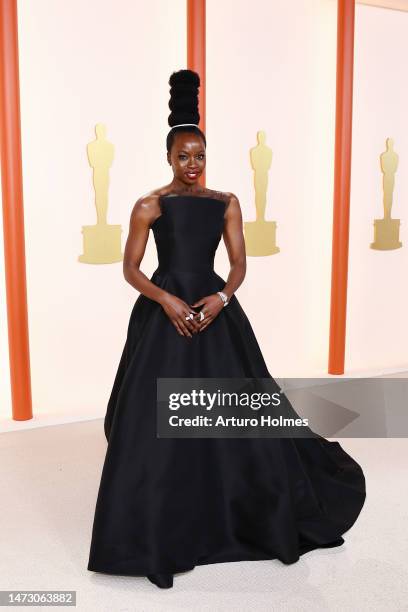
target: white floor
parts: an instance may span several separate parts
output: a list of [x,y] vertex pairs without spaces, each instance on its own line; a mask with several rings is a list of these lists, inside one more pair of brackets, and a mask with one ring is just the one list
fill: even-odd
[[341,439],[340,444],[363,466],[367,481],[367,501],[358,521],[345,536],[345,544],[338,548],[317,550],[303,555],[297,563],[287,566],[278,561],[242,562],[198,566],[191,571],[175,576],[173,589],[161,590],[142,577],[118,577],[93,573],[86,569],[94,507],[106,445],[102,419],[0,434],[0,484],[2,493],[0,511],[2,521],[1,586],[2,590],[76,590],[77,610],[103,612],[196,610],[201,611],[324,611],[408,611],[408,448],[406,439]]

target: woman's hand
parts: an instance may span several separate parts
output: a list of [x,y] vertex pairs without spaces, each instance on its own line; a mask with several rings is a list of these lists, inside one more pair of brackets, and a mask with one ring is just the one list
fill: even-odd
[[190,306],[184,301],[173,294],[167,293],[160,303],[162,307],[180,335],[185,336],[192,337],[192,333],[197,333],[200,329],[199,323],[193,318],[186,321],[186,317],[192,311]]
[[199,315],[198,313],[197,318],[200,327],[199,332],[203,331],[217,316],[224,306],[223,302],[220,296],[216,293],[204,297],[190,306],[193,308],[203,305],[201,311],[206,317],[201,321],[199,321]]

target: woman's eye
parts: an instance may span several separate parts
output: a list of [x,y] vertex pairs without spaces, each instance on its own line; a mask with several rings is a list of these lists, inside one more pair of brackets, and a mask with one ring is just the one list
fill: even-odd
[[[187,156],[185,155],[179,155],[179,159],[182,160],[186,160],[187,158]],[[203,158],[204,160],[205,155],[203,154],[199,154],[197,157],[202,160]]]

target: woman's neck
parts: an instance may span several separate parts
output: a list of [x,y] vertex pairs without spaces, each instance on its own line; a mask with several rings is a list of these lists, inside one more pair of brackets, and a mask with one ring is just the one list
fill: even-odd
[[182,191],[194,193],[195,192],[201,192],[205,191],[205,188],[201,186],[198,182],[190,185],[183,182],[177,179],[175,179],[169,184],[168,188],[177,191]]

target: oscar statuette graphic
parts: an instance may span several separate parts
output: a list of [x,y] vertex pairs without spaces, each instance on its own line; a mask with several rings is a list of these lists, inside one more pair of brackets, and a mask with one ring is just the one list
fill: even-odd
[[114,156],[114,145],[106,140],[106,126],[100,123],[95,126],[96,139],[87,145],[87,153],[89,164],[93,169],[93,183],[95,194],[95,202],[97,221],[95,225],[82,226],[83,242],[83,254],[78,257],[79,262],[95,264],[115,263],[123,260],[123,254],[121,250],[121,236],[122,230],[121,225],[108,225],[107,220],[109,177],[109,172]]
[[262,256],[271,255],[279,252],[281,250],[276,245],[276,231],[277,223],[274,221],[265,221],[265,214],[267,199],[268,174],[272,161],[272,151],[265,143],[266,135],[264,131],[257,131],[257,140],[258,144],[250,150],[250,159],[252,168],[254,172],[255,205],[256,211],[256,221],[244,222],[244,231],[246,251],[247,256]]
[[391,250],[399,248],[403,245],[399,240],[400,219],[395,219],[391,218],[391,212],[395,179],[395,174],[398,167],[398,157],[393,148],[393,138],[386,138],[386,151],[381,154],[380,159],[381,170],[383,174],[383,200],[384,218],[374,220],[374,241],[370,245],[371,248],[377,250]]

